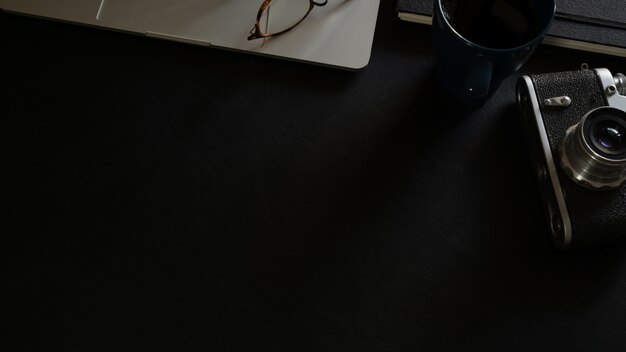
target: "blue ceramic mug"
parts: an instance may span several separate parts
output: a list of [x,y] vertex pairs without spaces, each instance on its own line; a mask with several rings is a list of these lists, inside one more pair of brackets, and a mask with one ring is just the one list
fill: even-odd
[[438,57],[439,82],[445,91],[468,105],[482,105],[487,99],[500,85],[505,78],[519,69],[529,58],[548,32],[556,12],[555,0],[434,0],[433,28]]

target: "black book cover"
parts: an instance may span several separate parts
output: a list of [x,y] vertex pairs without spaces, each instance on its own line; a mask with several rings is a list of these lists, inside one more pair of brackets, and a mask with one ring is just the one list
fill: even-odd
[[579,21],[626,29],[626,1],[622,0],[557,0],[557,8],[558,16],[565,18]]
[[430,17],[433,13],[433,0],[397,0],[397,11],[402,12],[418,14],[425,15]]
[[[554,45],[621,56],[626,56],[626,0],[557,0],[557,15],[544,43]],[[400,18],[405,20],[423,23],[429,23],[433,13],[433,0],[397,0],[397,11]]]

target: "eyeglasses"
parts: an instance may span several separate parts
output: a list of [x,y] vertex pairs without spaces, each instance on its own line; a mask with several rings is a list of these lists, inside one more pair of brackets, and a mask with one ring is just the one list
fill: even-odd
[[[308,0],[264,0],[258,11],[255,25],[250,32],[250,36],[246,39],[250,40],[274,37],[289,31],[302,22],[309,14],[315,6],[326,6],[327,0],[320,1]],[[271,29],[269,20],[270,14],[270,8],[272,11]],[[263,22],[265,30],[260,29]]]

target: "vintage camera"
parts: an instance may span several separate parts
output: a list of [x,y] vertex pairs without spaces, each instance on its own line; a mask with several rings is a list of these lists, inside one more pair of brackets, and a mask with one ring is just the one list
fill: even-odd
[[523,118],[545,210],[555,246],[560,249],[610,243],[626,239],[626,76],[618,73],[614,75],[607,69],[603,68],[591,70],[583,65],[583,70],[542,74],[520,77],[517,87],[517,100],[523,114]]

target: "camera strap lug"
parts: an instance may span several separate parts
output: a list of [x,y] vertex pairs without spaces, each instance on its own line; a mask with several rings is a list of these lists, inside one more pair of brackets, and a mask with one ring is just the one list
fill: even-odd
[[568,107],[571,105],[572,101],[571,97],[565,96],[559,96],[561,97],[557,97],[549,98],[544,100],[543,103],[544,106],[563,107]]

